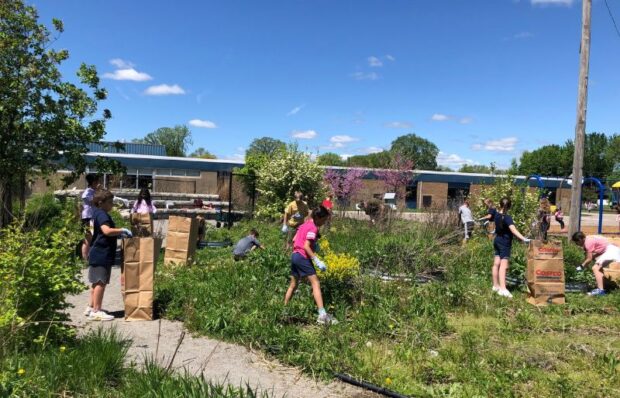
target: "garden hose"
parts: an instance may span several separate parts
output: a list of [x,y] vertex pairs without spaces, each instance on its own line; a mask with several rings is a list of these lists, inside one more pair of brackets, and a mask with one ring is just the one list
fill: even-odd
[[362,380],[356,379],[348,375],[340,373],[334,373],[334,376],[340,380],[349,384],[367,389],[368,390],[392,398],[411,398],[409,397],[398,393],[370,383]]

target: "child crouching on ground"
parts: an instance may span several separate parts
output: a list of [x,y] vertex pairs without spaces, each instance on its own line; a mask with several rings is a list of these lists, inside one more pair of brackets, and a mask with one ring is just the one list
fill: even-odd
[[291,260],[291,276],[290,285],[285,296],[285,305],[287,305],[295,291],[301,279],[307,278],[311,285],[314,299],[318,309],[318,315],[317,322],[320,324],[336,324],[337,320],[325,311],[322,296],[319,280],[315,270],[314,265],[324,271],[327,266],[316,256],[316,243],[318,238],[319,228],[328,221],[330,214],[328,210],[323,206],[319,206],[312,211],[311,215],[311,219],[302,224],[298,229],[293,241],[293,252]]
[[256,229],[252,229],[249,234],[249,235],[239,240],[235,246],[233,252],[234,260],[237,261],[244,259],[250,252],[257,248],[264,249],[264,247],[258,240],[259,234]]
[[582,265],[576,269],[580,271],[594,260],[594,265],[591,267],[596,280],[597,288],[588,293],[591,296],[605,295],[604,284],[604,274],[602,270],[607,265],[612,262],[620,262],[620,247],[616,246],[608,241],[604,236],[587,236],[582,232],[576,232],[572,237],[572,241],[584,249],[586,253],[586,257]]
[[95,193],[93,203],[96,208],[93,211],[93,216],[94,230],[88,259],[89,263],[88,280],[91,285],[91,299],[92,307],[88,306],[84,314],[92,321],[109,321],[114,319],[114,317],[101,310],[105,289],[110,280],[111,274],[111,269],[115,261],[117,242],[117,237],[132,237],[131,232],[125,228],[116,228],[114,222],[108,212],[112,210],[114,196],[110,191],[102,190]]
[[509,198],[505,197],[500,200],[500,207],[499,211],[495,213],[495,230],[496,236],[494,240],[494,261],[492,269],[493,291],[502,297],[512,298],[512,294],[506,289],[506,276],[509,264],[511,253],[513,237],[515,236],[525,243],[529,243],[530,239],[523,237],[514,224],[512,217],[508,213],[512,205]]

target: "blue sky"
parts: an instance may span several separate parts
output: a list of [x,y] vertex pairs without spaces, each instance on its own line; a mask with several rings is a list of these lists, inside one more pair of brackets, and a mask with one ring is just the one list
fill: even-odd
[[[68,79],[82,61],[96,65],[110,98],[102,104],[114,114],[107,126],[109,140],[139,138],[159,127],[189,123],[196,147],[204,147],[221,158],[239,158],[253,138],[270,136],[287,141],[297,140],[301,147],[313,152],[333,151],[346,156],[387,149],[394,138],[411,131],[434,142],[441,150],[439,163],[455,168],[467,163],[508,165],[520,152],[553,142],[561,143],[574,135],[582,3],[577,0],[329,0],[124,1],[40,0],[34,2],[46,24],[53,16],[64,20],[65,30],[54,46],[69,49],[71,57],[62,68]],[[587,131],[620,132],[620,44],[603,1],[594,0],[589,105]],[[620,0],[608,0],[616,16],[620,20]]]

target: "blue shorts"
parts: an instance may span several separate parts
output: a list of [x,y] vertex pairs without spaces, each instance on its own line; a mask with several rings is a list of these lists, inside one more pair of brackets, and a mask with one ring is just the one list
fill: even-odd
[[496,239],[495,239],[493,244],[494,250],[494,255],[500,257],[500,259],[510,259],[511,253],[511,244],[507,244]]
[[293,253],[291,260],[291,276],[295,277],[296,279],[300,279],[312,275],[316,275],[316,271],[313,265],[311,260],[304,257],[298,253]]

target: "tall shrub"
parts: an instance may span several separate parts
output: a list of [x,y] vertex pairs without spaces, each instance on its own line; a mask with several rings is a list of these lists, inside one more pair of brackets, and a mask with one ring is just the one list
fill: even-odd
[[475,214],[481,216],[486,213],[486,208],[482,201],[487,198],[491,199],[497,205],[502,197],[506,197],[510,198],[512,202],[512,208],[509,212],[513,219],[518,230],[526,236],[531,234],[532,230],[532,224],[536,218],[536,213],[539,206],[539,198],[540,192],[524,185],[516,185],[515,180],[513,176],[498,176],[493,184],[482,186],[480,191],[471,202]]
[[311,206],[319,202],[323,193],[322,181],[323,177],[323,171],[316,162],[312,161],[309,155],[298,150],[297,145],[290,145],[276,157],[270,158],[260,164],[257,173],[258,178],[256,188],[260,195],[257,208],[257,215],[276,218],[282,213],[287,203],[292,200],[294,192],[298,190],[304,193],[306,199]]
[[16,223],[0,231],[0,351],[8,340],[14,339],[30,343],[48,338],[65,336],[69,330],[62,322],[67,319],[63,312],[67,306],[66,299],[67,295],[76,294],[83,290],[84,286],[79,277],[81,266],[80,260],[73,255],[76,243],[81,239],[80,228],[76,226],[73,215],[67,211],[63,211],[63,215],[54,223],[55,229],[35,230],[24,229]]

